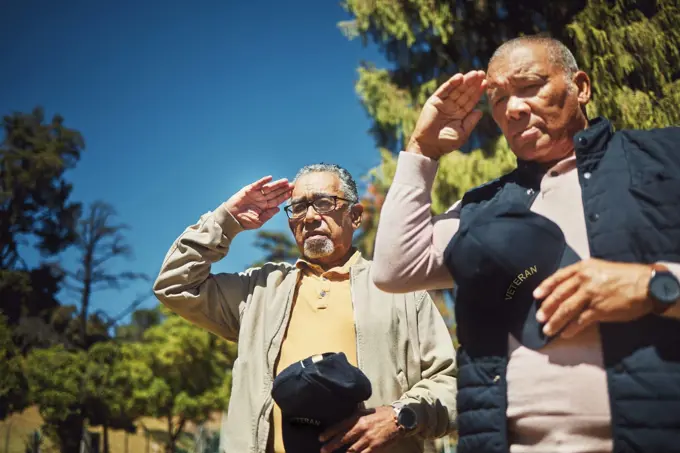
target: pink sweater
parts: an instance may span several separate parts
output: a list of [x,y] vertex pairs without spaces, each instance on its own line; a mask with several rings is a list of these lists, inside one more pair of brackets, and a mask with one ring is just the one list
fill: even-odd
[[[537,352],[522,346],[510,335],[507,376],[508,390],[508,421],[511,453],[610,453],[612,449],[609,400],[598,327],[594,326],[571,340],[556,339]],[[443,215],[432,217],[430,211],[432,186],[438,165],[437,161],[415,154],[403,152],[399,156],[396,174],[382,210],[377,234],[374,258],[373,279],[378,288],[394,292],[407,292],[422,289],[443,289],[452,287],[453,281],[443,262],[443,252],[459,225],[459,202]],[[568,244],[584,259],[590,256],[575,158],[571,157],[561,162],[547,172],[541,183],[540,192],[531,209],[555,222],[563,230]],[[665,316],[680,318],[680,304],[667,312]],[[680,264],[664,263],[673,272],[680,278]]]

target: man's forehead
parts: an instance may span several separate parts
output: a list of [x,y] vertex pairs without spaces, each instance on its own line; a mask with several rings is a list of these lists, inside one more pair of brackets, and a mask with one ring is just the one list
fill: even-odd
[[490,64],[487,71],[487,84],[490,89],[497,85],[503,84],[513,78],[519,78],[538,73],[543,73],[547,72],[549,65],[548,53],[545,47],[534,44],[527,44],[523,45],[518,45],[498,55]]
[[300,176],[295,182],[292,194],[292,198],[307,198],[311,196],[324,195],[340,195],[340,182],[338,177],[332,173],[324,172],[316,172]]

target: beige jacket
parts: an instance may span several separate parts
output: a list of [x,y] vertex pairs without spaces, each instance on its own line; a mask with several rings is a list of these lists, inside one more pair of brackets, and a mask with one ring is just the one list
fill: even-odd
[[[264,453],[267,448],[273,404],[271,393],[274,365],[278,356],[290,313],[298,269],[286,263],[268,263],[261,267],[234,274],[211,274],[211,264],[225,257],[234,236],[243,229],[223,206],[202,216],[198,223],[186,229],[167,253],[154,287],[155,294],[162,303],[189,321],[227,339],[238,342],[238,357],[233,367],[231,397],[228,411],[222,422],[221,450],[230,453]],[[451,431],[455,424],[456,373],[455,352],[444,321],[427,292],[388,294],[376,288],[370,277],[371,262],[362,259],[350,269],[351,290],[355,314],[358,365],[372,382],[373,393],[366,407],[376,407],[400,400],[415,407],[419,416],[419,435],[406,438],[389,451],[396,453],[434,452],[433,438],[440,437]]]

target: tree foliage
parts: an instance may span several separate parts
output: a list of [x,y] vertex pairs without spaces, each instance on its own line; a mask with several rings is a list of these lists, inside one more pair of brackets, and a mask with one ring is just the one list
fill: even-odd
[[23,410],[28,404],[28,385],[23,370],[23,359],[18,349],[15,345],[12,339],[12,334],[4,316],[0,314],[0,420],[5,419],[9,414]]
[[165,318],[162,323],[147,330],[142,343],[123,344],[124,359],[131,365],[133,381],[132,398],[145,415],[166,419],[167,425],[166,452],[172,453],[176,443],[188,422],[199,424],[208,420],[211,412],[227,409],[231,384],[231,368],[236,355],[235,344],[219,338],[187,322],[178,316],[165,311]]
[[134,311],[131,316],[131,323],[124,325],[116,326],[116,339],[123,341],[134,342],[138,342],[143,340],[144,333],[150,328],[159,324],[162,322],[163,316],[159,307],[151,309],[139,309]]
[[53,256],[72,244],[76,237],[75,220],[79,211],[79,204],[70,201],[71,186],[64,177],[66,171],[74,167],[84,146],[82,138],[77,131],[66,127],[62,117],[55,115],[50,122],[46,122],[43,110],[37,107],[30,113],[15,113],[3,116],[0,149],[0,311],[5,315],[10,326],[15,326],[22,322],[26,331],[32,335],[30,339],[14,335],[27,348],[37,340],[55,336],[49,327],[50,313],[60,305],[56,296],[60,288],[61,276],[50,266],[42,263],[31,269],[23,255],[31,249],[36,249],[44,256]]
[[613,121],[616,127],[646,129],[680,124],[680,31],[677,26],[677,19],[680,15],[680,0],[637,1],[633,0],[590,0],[586,8],[579,12],[566,28],[580,67],[588,72],[593,83],[594,101],[589,107],[589,115],[604,115]]
[[27,240],[35,241],[36,248],[45,253],[51,255],[61,251],[75,240],[74,222],[80,205],[69,201],[72,186],[64,179],[64,172],[73,167],[78,160],[84,145],[81,135],[76,131],[65,126],[62,116],[56,115],[46,124],[42,109],[36,108],[31,114],[17,113],[5,116],[2,121],[4,136],[0,148],[0,269],[15,269],[19,263],[25,268],[25,262],[21,256],[20,246]]
[[38,406],[41,415],[45,423],[44,433],[58,445],[61,453],[78,453],[85,415],[83,411],[83,403],[86,396],[83,377],[87,366],[87,356],[85,351],[79,350],[69,350],[59,345],[46,349],[34,349],[27,355],[25,370],[32,402]]

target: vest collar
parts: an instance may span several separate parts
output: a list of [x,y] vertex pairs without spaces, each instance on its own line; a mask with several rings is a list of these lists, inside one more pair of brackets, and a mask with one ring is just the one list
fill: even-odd
[[[613,134],[613,129],[611,124],[605,117],[597,117],[589,121],[587,128],[575,134],[573,139],[575,152],[579,167],[595,167],[605,152],[607,143]],[[543,166],[536,162],[517,159],[517,175],[520,182],[532,188],[537,189],[540,185],[541,180],[547,170]]]

